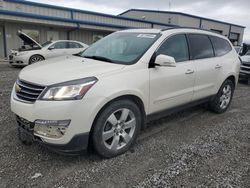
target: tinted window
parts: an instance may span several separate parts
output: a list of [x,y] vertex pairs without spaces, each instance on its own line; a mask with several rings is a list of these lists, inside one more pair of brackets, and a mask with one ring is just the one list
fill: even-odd
[[67,48],[67,46],[66,42],[58,42],[56,43],[50,47],[54,47],[54,49],[63,49]]
[[191,58],[194,59],[200,59],[214,57],[214,53],[212,45],[210,40],[208,36],[204,35],[196,34],[189,34],[189,41],[191,54]]
[[162,54],[167,55],[173,57],[174,57],[176,62],[180,62],[189,60],[189,55],[187,42],[186,37],[183,33],[183,35],[176,35],[166,40],[158,50],[157,54]]
[[212,42],[214,47],[216,57],[217,56],[222,56],[226,54],[232,50],[232,48],[228,41],[224,39],[217,37],[214,36],[210,36],[210,38]]
[[68,42],[68,48],[83,48],[83,46],[78,43],[74,42]]
[[116,32],[98,41],[85,50],[81,55],[86,58],[89,58],[96,59],[96,58],[105,60],[112,63],[122,64],[127,65],[132,64],[138,61],[150,47],[159,37],[160,35],[159,34],[151,33],[146,33],[126,32]]

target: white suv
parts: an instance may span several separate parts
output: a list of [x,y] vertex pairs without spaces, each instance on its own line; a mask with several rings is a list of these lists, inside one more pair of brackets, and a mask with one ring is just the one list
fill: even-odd
[[134,144],[139,132],[145,125],[147,120],[185,107],[207,102],[211,110],[218,113],[224,113],[229,106],[238,80],[240,65],[240,61],[236,52],[226,37],[211,32],[195,29],[177,28],[163,30],[143,29],[122,31],[111,34],[91,46],[78,56],[72,57],[60,62],[48,61],[44,63],[37,63],[22,70],[14,86],[11,98],[11,109],[16,114],[20,139],[27,144],[33,139],[57,151],[74,153],[86,149],[90,143],[101,156],[112,157],[125,152]]

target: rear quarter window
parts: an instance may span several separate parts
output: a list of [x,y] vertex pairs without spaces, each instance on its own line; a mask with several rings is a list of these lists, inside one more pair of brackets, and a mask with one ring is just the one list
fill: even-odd
[[188,34],[188,38],[190,49],[191,59],[195,59],[193,60],[200,59],[209,58],[214,57],[214,52],[212,44],[208,36],[207,35],[199,34]]
[[217,56],[223,56],[228,53],[232,50],[232,48],[228,41],[224,39],[214,36],[210,36],[210,38],[212,42],[214,49],[216,57]]

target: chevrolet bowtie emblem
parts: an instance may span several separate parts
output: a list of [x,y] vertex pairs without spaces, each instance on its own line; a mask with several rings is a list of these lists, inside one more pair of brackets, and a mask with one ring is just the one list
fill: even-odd
[[21,87],[17,84],[16,83],[15,88],[16,93],[21,91]]

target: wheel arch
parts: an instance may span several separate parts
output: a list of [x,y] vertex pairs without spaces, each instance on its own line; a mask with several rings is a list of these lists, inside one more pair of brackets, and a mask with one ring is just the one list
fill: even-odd
[[233,75],[229,75],[231,76],[228,76],[226,80],[231,80],[233,83],[235,88],[237,84],[237,80],[235,76]]
[[[89,139],[93,139],[92,138],[92,134],[94,126],[100,114],[104,111],[107,106],[116,101],[118,101],[124,99],[130,100],[136,104],[139,108],[141,112],[142,116],[142,129],[146,128],[145,127],[146,117],[145,106],[141,98],[133,94],[126,94],[113,98],[105,103],[99,110],[96,115],[91,126]],[[91,144],[91,141],[89,140],[89,144]]]

